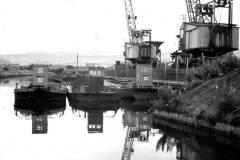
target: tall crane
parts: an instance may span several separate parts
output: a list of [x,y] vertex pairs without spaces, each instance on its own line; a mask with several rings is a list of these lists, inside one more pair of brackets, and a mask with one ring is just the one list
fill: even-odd
[[133,65],[140,64],[152,64],[152,62],[157,62],[158,57],[157,57],[159,52],[160,52],[158,48],[163,43],[157,43],[157,42],[153,44],[151,40],[151,30],[149,29],[144,29],[138,30],[137,27],[136,22],[137,16],[134,14],[132,1],[130,0],[124,0],[125,5],[125,9],[127,24],[129,42],[125,42],[125,50],[124,52],[125,60],[130,61]]
[[[232,16],[233,0],[210,0],[205,3],[201,3],[201,0],[185,0],[189,22],[184,22],[180,29],[180,33],[177,37],[179,38],[179,47],[176,51],[171,54],[172,60],[174,63],[173,67],[179,68],[177,67],[179,66],[183,68],[190,66],[199,65],[200,61],[196,60],[198,58],[203,56],[212,57],[222,55],[226,53],[231,52],[239,49],[237,42],[239,38],[235,36],[238,31],[236,25],[232,24]],[[228,23],[223,23],[221,18],[217,20],[218,16],[217,12],[221,14],[223,8],[228,9]],[[186,59],[190,57],[195,58],[190,61]],[[208,34],[202,36],[203,31]],[[188,29],[192,27],[194,29]]]

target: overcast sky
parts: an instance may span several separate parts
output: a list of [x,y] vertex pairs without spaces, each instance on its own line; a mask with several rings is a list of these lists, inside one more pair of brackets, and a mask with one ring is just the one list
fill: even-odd
[[[128,38],[124,4],[124,0],[0,0],[0,54],[10,54],[32,52],[77,52],[81,53],[86,52],[95,52],[122,53],[124,43]],[[153,29],[152,34],[153,40],[157,40],[166,42],[162,46],[162,52],[171,52],[177,49],[177,40],[176,36],[179,32],[179,28],[181,24],[181,15],[186,13],[185,0],[132,0],[135,14],[138,17],[137,22],[137,29]],[[234,18],[233,22],[239,25],[240,21],[240,0],[234,0]]]

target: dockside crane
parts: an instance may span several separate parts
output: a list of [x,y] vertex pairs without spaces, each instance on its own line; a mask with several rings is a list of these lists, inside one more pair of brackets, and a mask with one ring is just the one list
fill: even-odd
[[[180,30],[180,34],[176,36],[179,38],[179,45],[178,50],[172,53],[171,55],[174,62],[175,66],[180,66],[184,67],[188,66],[189,61],[189,66],[193,66],[201,64],[202,57],[217,57],[222,55],[239,49],[239,29],[236,25],[232,23],[233,16],[232,12],[233,4],[233,0],[212,0],[206,3],[201,3],[201,0],[185,0],[189,22],[183,22]],[[227,22],[223,23],[221,19],[217,19],[217,14],[224,8],[228,10]],[[190,58],[190,61],[186,60]]]
[[124,54],[125,60],[131,62],[132,66],[136,66],[136,64],[151,64],[156,65],[158,61],[158,56],[160,55],[160,51],[159,47],[163,42],[152,41],[151,33],[151,29],[144,29],[138,30],[137,28],[136,21],[137,17],[134,13],[132,1],[130,0],[124,0],[125,5],[125,9],[127,24],[128,34],[129,40],[130,41],[125,43],[125,49]]
[[153,83],[152,82],[152,68],[157,66],[159,59],[160,51],[159,47],[163,42],[156,41],[152,41],[151,33],[151,29],[140,29],[142,30],[137,29],[136,21],[137,17],[134,13],[132,1],[130,0],[124,0],[125,5],[125,9],[127,24],[128,33],[129,41],[125,43],[124,48],[124,55],[127,68],[127,72],[129,70],[134,70],[136,73],[136,83],[130,84],[136,88],[142,87],[140,88],[143,88],[152,87]]

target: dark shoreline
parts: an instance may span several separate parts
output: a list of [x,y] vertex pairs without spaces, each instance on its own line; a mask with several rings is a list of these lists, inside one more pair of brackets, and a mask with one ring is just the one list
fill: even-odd
[[21,77],[30,76],[33,74],[29,73],[0,73],[0,78],[10,78]]
[[212,125],[207,122],[203,120],[197,120],[191,117],[187,117],[179,114],[167,112],[165,111],[156,111],[158,112],[154,112],[153,115],[154,123],[158,124],[163,123],[160,121],[167,122],[170,124],[168,126],[171,128],[178,129],[182,129],[187,128],[191,130],[205,131],[206,132],[209,134],[218,135],[220,135],[224,137],[235,138],[240,138],[240,127],[236,127],[226,124],[220,123],[216,123],[216,125]]

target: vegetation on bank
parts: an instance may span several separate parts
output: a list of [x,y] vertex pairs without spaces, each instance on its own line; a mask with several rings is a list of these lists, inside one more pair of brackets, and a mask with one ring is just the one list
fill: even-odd
[[218,122],[226,123],[235,126],[240,126],[240,63],[235,56],[227,56],[221,59],[213,60],[206,60],[201,66],[192,69],[189,73],[189,79],[190,81],[189,86],[182,94],[178,94],[174,92],[169,88],[164,87],[159,90],[159,94],[160,100],[154,102],[154,107],[158,110],[162,110],[175,113],[181,114],[192,117],[197,120],[206,120],[209,124],[214,125]]

